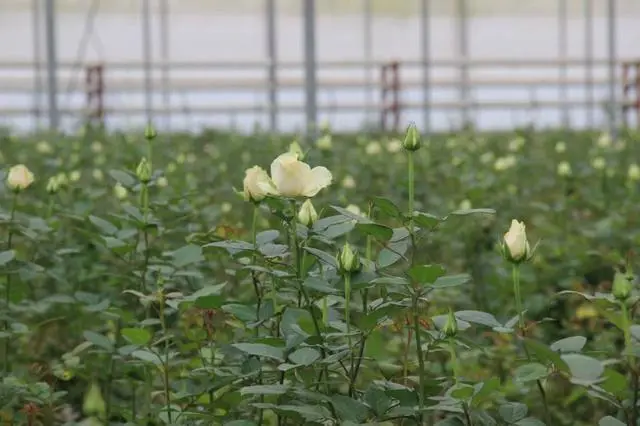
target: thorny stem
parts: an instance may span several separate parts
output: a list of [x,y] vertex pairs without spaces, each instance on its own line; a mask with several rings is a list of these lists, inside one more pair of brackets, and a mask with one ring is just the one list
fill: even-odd
[[454,378],[455,383],[458,383],[459,377],[459,373],[457,357],[455,346],[455,342],[454,338],[449,338],[448,344],[449,348]]
[[[366,344],[367,339],[370,334],[363,334],[361,341],[355,369],[352,373],[352,378],[351,382],[352,386],[355,385],[362,361]],[[368,234],[366,239],[365,258],[371,262],[372,256],[372,237]],[[363,314],[366,316],[368,313],[368,289],[365,288],[362,293],[362,304]],[[369,204],[368,217],[371,218],[372,210],[372,206],[373,205]],[[352,388],[350,392],[352,394]]]
[[[115,363],[114,354],[111,354],[110,358],[105,391],[105,407],[105,418],[108,423],[110,420],[110,416],[112,404],[112,386],[114,377]],[[115,338],[115,342],[116,348],[119,344],[121,332],[121,322],[119,318],[116,322]]]
[[144,260],[141,281],[142,292],[145,293],[147,289],[147,273],[150,254],[149,247],[148,225],[149,217],[149,199],[148,186],[146,183],[142,183],[140,198],[140,202],[142,207],[143,213],[143,226],[144,254]]
[[[4,371],[5,377],[11,370],[10,356],[11,340],[11,335],[9,332],[9,320],[7,319],[4,323],[4,329],[9,335],[5,338],[4,353]],[[17,209],[18,192],[14,190],[14,194],[12,200],[12,205],[10,215],[10,219],[8,235],[7,249],[8,251],[12,250],[13,234],[13,224],[15,217],[16,207]],[[5,305],[7,318],[11,317],[10,316],[9,312],[10,304],[11,286],[12,274],[8,273],[6,278],[5,295]]]
[[[259,212],[259,208],[257,204],[254,203],[252,223],[252,242],[253,246],[252,265],[255,265],[256,260],[257,242],[257,223]],[[259,283],[256,272],[252,270],[251,277],[256,297],[256,321],[259,321],[262,302],[261,292],[260,290]],[[258,409],[258,425],[263,425],[264,413],[262,409]],[[258,384],[262,386],[262,370],[258,374]],[[259,326],[256,326],[254,333],[255,337],[259,337]],[[260,396],[260,402],[264,403],[264,396]]]
[[161,302],[159,309],[160,309],[160,316],[161,326],[163,334],[165,341],[165,356],[163,368],[163,378],[164,390],[166,402],[167,412],[169,424],[173,423],[172,422],[171,401],[171,396],[169,386],[169,339],[167,335],[167,330],[165,316],[165,296],[163,290],[160,302]]
[[351,377],[349,389],[350,397],[353,390],[353,385],[352,380],[354,379],[353,375],[354,369],[354,356],[353,351],[351,331],[350,310],[351,286],[351,276],[349,272],[344,274],[345,309],[345,317],[347,332],[348,347],[349,349],[350,367],[349,374]]
[[631,327],[630,329],[631,321],[630,312],[626,300],[620,302],[622,313],[622,324],[625,346],[624,352],[627,358],[629,372],[631,376],[632,390],[632,398],[633,404],[631,408],[631,414],[630,425],[637,425],[638,415],[638,409],[637,405],[638,395],[638,374],[633,355],[631,355],[632,340],[631,335]]
[[424,396],[425,376],[424,372],[425,370],[421,338],[420,330],[419,315],[417,306],[418,302],[418,296],[415,296],[414,300],[413,313],[414,316],[413,321],[417,355],[418,356],[419,372],[419,384],[420,388],[419,390],[420,424],[424,424]]
[[[420,329],[419,314],[418,310],[419,294],[416,288],[416,293],[413,298],[413,304],[412,308],[413,314],[413,322],[416,346],[419,368],[419,392],[420,424],[424,424],[424,406],[425,370]],[[408,160],[408,206],[409,228],[409,234],[411,238],[411,266],[413,266],[416,249],[416,244],[414,232],[414,222],[413,217],[415,198],[415,160],[413,151],[407,150]]]
[[[520,272],[518,264],[512,264],[512,275],[516,308],[518,312],[518,321],[520,333],[524,339],[526,330],[525,331],[524,315],[522,307],[522,303],[520,285]],[[546,392],[542,383],[539,379],[536,382],[543,404],[545,415],[547,425],[551,425],[551,418],[546,393]],[[528,360],[531,361],[531,357],[523,341],[523,347]]]

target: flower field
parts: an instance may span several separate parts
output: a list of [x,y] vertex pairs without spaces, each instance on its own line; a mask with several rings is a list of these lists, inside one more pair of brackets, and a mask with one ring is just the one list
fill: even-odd
[[151,128],[137,134],[105,134],[88,131],[76,135],[19,137],[0,133],[2,163],[0,263],[0,369],[0,423],[10,425],[318,425],[559,426],[566,425],[635,426],[639,425],[640,325],[636,325],[636,248],[640,240],[640,135],[625,132],[615,142],[603,133],[523,130],[497,134],[467,132],[423,138],[411,125],[405,135],[334,135],[326,128],[314,143],[295,142],[294,135],[158,134]]

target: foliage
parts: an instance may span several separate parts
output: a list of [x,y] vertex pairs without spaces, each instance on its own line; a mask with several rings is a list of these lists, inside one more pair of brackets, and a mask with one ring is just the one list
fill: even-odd
[[[301,144],[305,163],[330,169],[334,183],[317,194],[298,219],[304,199],[269,195],[255,203],[242,197],[244,171],[256,164],[266,169],[274,158],[288,150],[293,137],[217,133],[156,135],[149,130],[137,136],[86,131],[76,135],[0,136],[4,179],[12,165],[24,163],[35,175],[35,182],[19,192],[2,185],[0,272],[3,281],[0,411],[8,424],[269,425],[303,424],[502,425],[638,425],[638,343],[640,328],[634,321],[637,302],[633,250],[638,243],[637,210],[639,173],[637,134],[624,134],[618,142],[587,132],[519,130],[508,134],[459,133],[423,139],[417,151],[403,150],[403,136],[323,134],[315,144]],[[525,222],[532,255],[518,264],[505,259],[503,238],[513,218]]]

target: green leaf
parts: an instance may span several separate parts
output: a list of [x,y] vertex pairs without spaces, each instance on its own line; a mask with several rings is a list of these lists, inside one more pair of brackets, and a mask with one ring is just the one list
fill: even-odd
[[606,391],[616,396],[622,400],[626,392],[630,385],[627,382],[627,378],[622,374],[615,370],[610,368],[606,368],[603,374],[605,380],[598,385]]
[[289,355],[289,360],[296,364],[301,365],[308,366],[312,364],[321,357],[321,353],[313,348],[304,347],[297,350]]
[[267,230],[262,232],[261,232],[256,235],[256,245],[259,246],[269,243],[271,243],[277,239],[281,233],[277,230]]
[[232,345],[237,349],[250,355],[258,356],[275,359],[280,361],[284,361],[284,350],[280,348],[269,345],[257,343],[237,343]]
[[12,260],[15,258],[15,251],[13,250],[8,250],[0,252],[0,266],[3,266],[7,264]]
[[329,294],[336,294],[340,292],[337,289],[332,287],[327,281],[320,278],[309,276],[303,283],[303,287],[316,291],[320,293]]
[[202,309],[217,309],[221,307],[225,300],[222,295],[207,295],[198,297],[195,301],[195,306]]
[[527,415],[528,409],[526,405],[521,403],[513,402],[508,403],[504,404],[499,407],[499,413],[503,420],[504,420],[508,423],[514,423],[522,419]]
[[598,426],[626,426],[626,423],[622,422],[623,421],[618,420],[611,416],[606,416],[602,418],[598,421]]
[[524,383],[540,379],[546,377],[548,373],[547,369],[544,365],[537,363],[531,363],[520,366],[514,371],[515,380]]
[[257,320],[255,307],[239,304],[233,303],[235,304],[227,304],[222,307],[223,311],[232,315],[241,321],[246,322],[252,322]]
[[84,338],[88,341],[101,348],[109,352],[114,352],[114,346],[111,340],[105,336],[89,330],[83,332]]
[[383,390],[372,385],[366,390],[364,397],[364,402],[369,405],[376,415],[376,416],[380,417],[391,407],[392,401],[389,397]]
[[525,339],[524,343],[530,351],[534,354],[538,361],[545,364],[551,363],[559,370],[567,373],[570,371],[568,366],[565,361],[561,358],[559,354],[553,351],[546,345],[537,341],[530,339]]
[[456,318],[472,323],[484,325],[491,328],[498,327],[502,326],[497,320],[494,316],[486,312],[469,310],[459,311],[455,312]]
[[421,228],[432,229],[434,228],[443,221],[443,219],[434,215],[426,213],[418,212],[414,212],[413,217],[414,223]]
[[360,402],[347,396],[339,395],[335,395],[331,397],[331,399],[333,405],[340,418],[344,421],[350,421],[358,423],[366,419],[368,412],[368,408]]
[[286,254],[288,250],[288,246],[280,244],[267,243],[258,248],[260,252],[266,258],[282,257]]
[[328,227],[322,231],[316,232],[317,234],[322,236],[330,240],[335,239],[339,237],[348,233],[354,229],[356,224],[354,221],[350,220],[351,221],[342,222]]
[[515,425],[520,426],[548,426],[545,423],[535,418],[531,417],[527,417],[516,422]]
[[461,383],[459,383],[454,385],[449,389],[447,393],[452,397],[459,400],[467,400],[473,396],[474,392],[474,388],[473,386]]
[[109,173],[110,176],[125,187],[130,188],[136,185],[136,179],[128,173],[124,171],[118,170],[110,170]]
[[158,366],[162,364],[162,361],[157,354],[145,349],[140,350],[132,351],[131,356],[138,359]]
[[97,227],[104,234],[109,235],[113,235],[117,233],[119,229],[111,223],[103,219],[96,216],[90,215],[88,220]]
[[371,236],[380,241],[387,241],[392,238],[393,234],[393,230],[386,226],[378,224],[372,223],[360,223],[356,225],[356,229],[363,233]]
[[342,215],[352,220],[359,222],[357,223],[370,224],[374,223],[367,217],[361,215],[355,214],[344,208],[338,206],[332,205],[331,208],[332,208]]
[[374,197],[372,201],[373,201],[373,205],[388,216],[397,218],[402,216],[400,209],[391,201],[385,198],[381,197]]
[[429,285],[430,288],[436,289],[440,289],[460,286],[465,284],[471,280],[471,276],[468,274],[454,274],[456,275],[451,275],[439,277],[432,285]]
[[225,422],[223,426],[257,426],[255,422],[247,420],[234,420],[229,422]]
[[592,382],[598,380],[604,372],[604,368],[601,362],[594,358],[581,354],[565,354],[560,356],[567,364],[574,379],[580,382]]
[[253,244],[243,241],[225,240],[227,241],[220,241],[209,243],[204,245],[203,248],[210,247],[222,248],[226,250],[230,255],[234,255],[244,251],[253,250],[254,248]]
[[587,339],[582,336],[572,336],[557,341],[553,343],[550,347],[551,350],[562,353],[579,352],[581,351],[586,343]]
[[304,250],[310,253],[316,257],[322,262],[332,267],[337,269],[337,264],[336,260],[334,256],[321,250],[310,247],[304,247]]
[[204,258],[202,252],[202,247],[193,244],[189,244],[167,254],[173,258],[173,265],[177,268],[181,268],[194,263],[201,262]]
[[281,395],[286,393],[290,388],[289,386],[280,384],[273,384],[269,385],[261,385],[247,386],[240,389],[241,395]]
[[141,328],[123,328],[121,331],[122,336],[129,342],[136,345],[144,345],[148,344],[152,337],[150,332],[148,330]]
[[464,216],[468,215],[477,214],[492,215],[496,213],[497,212],[493,209],[487,208],[479,208],[475,209],[469,209],[457,210],[450,213],[450,215],[459,216]]
[[445,273],[444,268],[440,265],[417,265],[408,270],[408,274],[414,281],[420,284],[431,284],[435,282],[438,278],[442,277]]

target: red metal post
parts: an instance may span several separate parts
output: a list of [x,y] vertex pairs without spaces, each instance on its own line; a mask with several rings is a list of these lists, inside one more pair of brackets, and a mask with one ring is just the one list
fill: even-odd
[[86,66],[85,77],[86,107],[87,111],[87,119],[90,124],[96,124],[100,126],[104,126],[104,67],[101,63],[94,65]]

